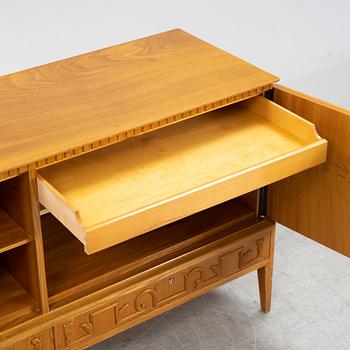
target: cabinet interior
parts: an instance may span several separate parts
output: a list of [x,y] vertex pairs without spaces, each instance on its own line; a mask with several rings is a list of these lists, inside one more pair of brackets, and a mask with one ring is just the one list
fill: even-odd
[[80,298],[106,286],[116,283],[152,267],[193,250],[202,245],[250,224],[257,219],[257,190],[246,195],[219,205],[175,222],[91,255],[86,254],[80,242],[50,213],[41,216],[43,237],[49,301],[51,308],[55,308],[73,300]]
[[38,313],[39,309],[39,299],[37,291],[37,277],[34,265],[35,259],[35,253],[32,238],[32,215],[30,207],[28,180],[26,174],[15,178],[0,182],[0,328],[7,327],[20,319],[23,320],[31,317]]
[[[35,300],[23,287],[3,264],[0,264],[0,298],[1,302],[0,313],[0,329],[5,326],[9,326],[13,322],[18,321],[18,319],[26,319],[35,315],[38,308],[38,304]],[[0,254],[0,260],[2,260],[2,256]]]

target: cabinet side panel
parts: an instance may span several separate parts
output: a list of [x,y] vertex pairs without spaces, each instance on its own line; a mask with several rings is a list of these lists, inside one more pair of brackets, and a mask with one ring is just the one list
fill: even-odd
[[350,257],[350,127],[350,111],[332,105],[281,86],[276,86],[274,90],[274,101],[289,110],[314,123],[320,136],[328,140],[328,154],[326,163],[281,181],[269,186],[268,201],[268,216],[274,220],[330,248]]

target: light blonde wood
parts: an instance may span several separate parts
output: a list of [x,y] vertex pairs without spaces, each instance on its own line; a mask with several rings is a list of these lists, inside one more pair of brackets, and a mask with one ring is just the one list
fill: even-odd
[[27,166],[34,163],[39,166],[68,158],[183,119],[259,94],[272,87],[277,78],[179,29],[178,29],[145,38],[5,76],[0,78],[0,179],[16,175],[27,170]]
[[269,261],[266,265],[262,267],[257,270],[259,289],[261,309],[264,313],[268,313],[271,309],[272,287],[273,268],[274,258],[275,233],[274,228],[271,231],[270,252],[270,256]]
[[[257,97],[248,101],[233,105],[207,114],[104,149],[39,170],[39,198],[42,204],[58,218],[85,245],[86,253],[92,253],[111,246],[234,197],[238,196],[321,163],[325,160],[327,143],[316,134],[313,125],[262,97]],[[282,117],[287,128],[283,128]]]
[[42,216],[47,276],[50,303],[56,307],[64,302],[89,294],[93,291],[113,283],[125,276],[161,263],[161,259],[168,259],[169,256],[189,250],[205,240],[216,239],[254,221],[256,217],[256,212],[240,204],[236,199],[209,209],[143,235],[90,256],[85,254],[79,241],[50,214]]
[[[262,97],[257,97],[246,100],[238,105],[247,109],[252,115],[256,115],[270,123],[269,127],[279,128],[288,134],[287,137],[293,136],[298,138],[303,143],[311,143],[322,139],[318,134],[314,124],[302,118],[298,115]],[[260,148],[260,141],[256,146]],[[249,123],[246,127],[249,128]],[[264,136],[268,137],[269,135]]]
[[349,185],[350,177],[349,172],[350,156],[349,152],[350,146],[350,111],[349,111],[281,86],[277,86],[274,91],[274,101],[315,124],[321,136],[327,139],[329,143],[327,162],[323,165],[279,182],[269,187],[269,194],[268,213],[269,217],[345,255],[350,256],[350,189]]
[[28,243],[30,240],[26,232],[12,219],[6,214],[6,212],[0,209],[0,253],[4,252],[8,250],[12,249],[24,244]]
[[28,178],[29,187],[30,203],[33,226],[33,233],[35,249],[36,269],[38,284],[40,303],[42,313],[43,312],[48,312],[49,310],[48,295],[46,277],[44,257],[42,234],[41,230],[40,211],[38,196],[38,193],[36,177],[36,170],[31,166],[29,167]]

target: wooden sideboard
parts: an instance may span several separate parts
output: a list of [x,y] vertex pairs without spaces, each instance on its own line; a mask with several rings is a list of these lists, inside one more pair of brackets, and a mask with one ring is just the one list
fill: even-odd
[[278,78],[177,28],[163,33],[1,77],[0,88],[0,349],[15,350],[83,349],[252,271],[257,271],[262,312],[270,311],[275,221],[279,222],[345,255],[350,256],[349,212],[350,204],[349,168],[350,162],[350,112],[276,84]]

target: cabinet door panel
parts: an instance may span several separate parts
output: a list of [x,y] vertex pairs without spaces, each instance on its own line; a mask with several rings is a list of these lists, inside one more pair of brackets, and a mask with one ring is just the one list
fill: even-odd
[[274,101],[289,110],[314,123],[320,136],[328,140],[328,149],[327,162],[321,165],[281,181],[269,186],[268,201],[268,216],[274,220],[322,244],[350,257],[350,111],[332,105],[281,86],[276,86],[274,90]]

